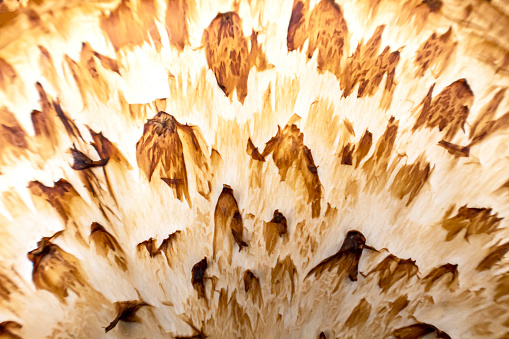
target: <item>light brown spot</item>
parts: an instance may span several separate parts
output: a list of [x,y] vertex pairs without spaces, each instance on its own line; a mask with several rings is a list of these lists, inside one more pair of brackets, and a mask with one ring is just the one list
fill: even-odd
[[[310,149],[303,143],[304,135],[295,124],[285,126],[283,130],[278,126],[278,131],[276,135],[267,142],[262,154],[263,158],[271,153],[274,162],[278,168],[281,180],[285,182],[288,171],[291,167],[295,166],[302,176],[304,180],[305,186],[308,193],[308,203],[311,203],[312,217],[315,218],[319,216],[320,212],[321,185],[316,166],[313,159]],[[288,182],[294,189],[296,188],[294,182]]]
[[167,4],[166,17],[166,24],[169,38],[171,45],[178,49],[181,52],[187,44],[189,39],[188,37],[187,14],[190,0],[168,0]]
[[286,291],[288,291],[287,280],[288,278],[290,285],[290,299],[292,299],[296,289],[297,269],[293,261],[289,255],[282,259],[278,257],[277,262],[275,266],[271,271],[271,292],[277,296],[281,295]]

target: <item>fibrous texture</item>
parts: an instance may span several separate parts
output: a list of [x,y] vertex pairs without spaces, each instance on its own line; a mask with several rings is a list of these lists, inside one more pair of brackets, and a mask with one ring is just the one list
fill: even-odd
[[200,1],[196,0],[46,1],[1,1],[0,11],[0,338],[423,338],[507,338],[509,334],[509,173],[509,98],[509,5],[508,1],[454,0],[286,0]]

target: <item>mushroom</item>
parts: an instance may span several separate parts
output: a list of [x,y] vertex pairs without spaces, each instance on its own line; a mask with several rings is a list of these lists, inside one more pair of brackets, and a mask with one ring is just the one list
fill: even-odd
[[509,1],[412,0],[398,1],[285,0],[281,1],[196,0],[3,1],[0,9],[0,338],[465,338],[501,338],[509,336],[509,106]]

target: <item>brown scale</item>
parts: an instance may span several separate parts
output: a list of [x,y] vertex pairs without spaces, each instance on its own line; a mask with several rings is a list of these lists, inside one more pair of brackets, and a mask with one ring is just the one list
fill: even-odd
[[393,331],[392,334],[396,339],[419,339],[424,337],[429,334],[434,333],[437,339],[452,339],[447,333],[440,330],[434,326],[429,324],[425,323],[418,322],[418,323],[404,327],[399,328]]
[[358,167],[360,163],[369,152],[370,148],[371,148],[373,139],[372,137],[372,133],[367,130],[367,128],[365,132],[359,141],[359,145],[355,154],[356,163],[355,168],[357,168]]
[[297,269],[290,255],[289,255],[282,259],[278,257],[276,265],[272,268],[271,273],[270,279],[271,283],[271,292],[277,296],[278,296],[289,289],[285,285],[287,277],[290,281],[290,299],[292,299],[296,289]]
[[181,52],[189,42],[187,20],[187,13],[189,9],[189,5],[193,2],[189,0],[168,0],[167,3],[166,18],[165,20],[171,45],[178,49]]
[[452,241],[464,228],[466,231],[464,237],[467,242],[470,235],[485,234],[490,235],[498,230],[498,227],[503,218],[498,217],[498,213],[493,214],[491,208],[470,208],[465,205],[459,208],[458,213],[454,216],[443,220],[442,226],[447,232],[446,241]]
[[37,289],[47,290],[56,296],[61,302],[65,303],[65,299],[68,295],[69,289],[79,295],[82,287],[86,286],[85,278],[82,272],[78,259],[63,250],[57,245],[50,242],[63,231],[61,231],[51,237],[44,237],[37,243],[38,247],[27,254],[28,258],[33,264],[32,279]]
[[5,339],[21,339],[23,338],[16,333],[22,328],[22,325],[16,322],[12,321],[4,321],[0,323],[0,338]]
[[309,0],[294,0],[290,21],[288,28],[287,39],[287,47],[289,52],[297,49],[301,49],[305,41],[308,37],[307,26],[307,22],[309,14]]
[[15,117],[7,108],[3,107],[0,110],[0,158],[3,163],[7,162],[10,156],[17,158],[21,157],[25,151],[29,149],[28,136]]
[[345,145],[341,153],[341,164],[346,165],[350,165],[350,167],[353,163],[352,156],[353,158],[353,152],[355,151],[355,147],[357,146],[350,144],[352,143],[349,143]]
[[220,250],[221,250],[226,257],[229,264],[231,265],[234,242],[238,244],[239,250],[248,245],[242,240],[244,230],[242,218],[238,206],[237,202],[233,194],[232,188],[225,184],[216,204],[214,215],[214,227],[213,250],[213,258],[215,261]]
[[252,271],[246,270],[243,275],[244,287],[245,292],[249,295],[252,301],[260,307],[263,303],[263,299],[262,294],[259,278],[254,275]]
[[433,75],[437,77],[441,75],[443,71],[449,64],[451,57],[457,46],[457,41],[453,41],[452,27],[442,35],[439,35],[435,32],[421,45],[417,51],[415,59],[415,63],[418,68],[416,75],[416,77],[423,77],[426,71],[431,67],[437,65],[436,73]]
[[357,281],[358,269],[358,265],[364,248],[371,248],[365,244],[366,238],[358,231],[353,230],[348,232],[339,251],[335,254],[323,260],[317,265],[306,275],[305,279],[309,278],[312,274],[317,279],[321,277],[324,272],[330,272],[334,269],[337,269],[338,273],[341,271],[347,273],[350,280],[353,281]]
[[38,153],[41,154],[45,154],[49,148],[54,151],[59,144],[60,138],[57,131],[55,118],[57,114],[53,106],[50,102],[41,84],[36,82],[36,88],[39,94],[40,99],[39,102],[41,106],[41,111],[36,110],[32,111],[31,117],[34,128],[36,139],[40,145]]
[[448,151],[448,153],[452,155],[456,158],[461,157],[469,157],[470,153],[470,146],[463,146],[455,144],[442,140],[438,142],[438,145],[444,148]]
[[480,262],[476,268],[479,271],[483,271],[491,269],[494,266],[499,262],[500,262],[505,255],[509,250],[509,242],[507,242],[503,244],[498,246],[493,246],[490,250],[489,254]]
[[307,28],[309,40],[308,57],[312,56],[317,49],[318,51],[317,67],[321,71],[329,71],[336,76],[340,76],[343,55],[348,49],[348,28],[341,9],[339,5],[333,0],[321,0],[313,9],[310,14]]
[[237,98],[243,104],[247,93],[247,83],[250,66],[250,54],[248,48],[248,42],[242,31],[242,21],[236,12],[227,12],[225,13],[219,13],[205,30],[202,39],[202,44],[205,48],[208,67],[212,70],[215,75],[218,84],[228,98],[236,88],[237,91]]
[[10,86],[14,84],[14,82],[18,76],[15,70],[5,59],[1,58],[0,59],[0,89],[5,92],[8,88]]
[[120,321],[131,323],[136,322],[138,323],[142,321],[136,314],[139,310],[141,308],[145,306],[151,306],[145,302],[141,301],[124,301],[122,302],[117,302],[114,304],[116,309],[117,315],[113,321],[105,328],[105,332],[107,333],[113,329],[118,323]]
[[91,229],[89,239],[89,241],[95,244],[96,253],[106,258],[110,252],[114,255],[116,264],[124,271],[128,270],[124,251],[123,250],[118,242],[103,226],[96,222],[91,224]]
[[[446,285],[449,289],[453,290],[453,284],[458,283],[458,264],[446,264],[435,268],[427,275],[423,279],[423,283],[426,283],[425,287],[425,291],[428,292],[430,291],[432,287],[438,283],[438,281],[442,279],[446,281]],[[447,278],[444,277],[449,274]]]
[[398,171],[391,185],[390,189],[393,196],[401,200],[407,196],[408,198],[407,206],[411,204],[411,203],[420,192],[426,182],[427,182],[433,171],[431,168],[430,163],[423,160],[423,156],[421,156],[414,163],[403,165]]
[[476,145],[495,133],[500,130],[506,129],[509,125],[509,113],[506,113],[497,119],[495,119],[496,112],[500,104],[504,98],[506,89],[504,88],[497,92],[489,103],[483,107],[483,108],[473,124],[470,131],[470,138],[472,139],[470,146]]
[[204,145],[199,128],[185,124],[181,124],[171,115],[161,111],[145,123],[143,134],[136,146],[136,156],[138,165],[150,183],[156,172],[156,177],[161,179],[172,188],[175,197],[181,201],[185,198],[191,207],[191,199],[188,188],[188,167],[195,166],[196,171],[202,171],[203,175],[198,172],[196,176],[198,191],[203,197],[208,198],[211,187],[208,159],[203,152]]
[[277,210],[275,210],[272,219],[268,222],[264,223],[263,235],[265,242],[265,247],[267,252],[269,256],[271,256],[277,243],[278,238],[284,237],[287,233],[287,221],[285,216]]
[[192,271],[192,279],[191,279],[193,287],[197,292],[199,298],[206,298],[206,291],[204,282],[205,276],[205,272],[207,268],[208,264],[207,263],[207,258],[204,258],[193,266]]
[[151,39],[155,42],[158,47],[161,43],[161,38],[155,26],[156,10],[154,0],[122,0],[118,6],[108,15],[104,15],[101,19],[100,26],[112,44],[116,51],[125,47],[132,48],[135,46],[140,46]]
[[464,125],[468,117],[469,112],[469,108],[473,103],[474,95],[465,79],[460,79],[443,89],[436,97],[432,99],[433,85],[421,104],[422,108],[418,118],[413,128],[413,132],[424,126],[431,129],[438,127],[439,130],[445,132],[444,140],[449,142],[457,133],[460,129],[464,129]]
[[174,244],[179,238],[180,232],[182,231],[178,230],[173,233],[171,233],[168,237],[163,240],[159,246],[157,246],[157,239],[150,238],[142,242],[137,245],[137,250],[140,251],[144,248],[148,253],[151,258],[157,257],[159,255],[165,254],[167,263],[169,267],[174,267],[172,260],[171,262],[172,256],[170,251],[174,250]]
[[83,43],[81,52],[79,62],[73,61],[67,54],[64,59],[68,66],[80,92],[85,107],[88,106],[89,95],[95,96],[102,102],[107,102],[110,94],[110,88],[106,79],[99,73],[96,58],[104,69],[120,74],[117,61],[108,57],[102,55],[94,51],[89,43]]
[[365,325],[370,315],[372,308],[372,306],[367,302],[365,298],[362,298],[359,303],[352,311],[352,312],[345,322],[344,327],[348,329],[361,328]]
[[[286,125],[282,131],[279,125],[277,134],[268,141],[261,155],[265,158],[272,153],[273,160],[279,170],[279,174],[282,181],[286,180],[288,169],[295,166],[302,176],[304,180],[305,187],[308,193],[308,203],[311,203],[312,217],[315,218],[320,215],[320,204],[322,189],[316,165],[315,165],[311,151],[303,142],[304,135],[295,124],[290,125]],[[296,190],[296,183],[292,182],[286,182]]]
[[409,259],[401,259],[391,254],[390,254],[371,271],[366,275],[368,276],[374,273],[377,273],[379,277],[378,281],[378,285],[382,290],[385,293],[397,282],[406,277],[407,281],[418,273],[418,268],[413,260]]
[[353,55],[348,58],[347,64],[343,72],[342,77],[341,86],[343,90],[343,97],[348,97],[352,92],[357,83],[362,82],[364,83],[369,70],[374,67],[381,44],[382,38],[382,34],[385,28],[385,24],[377,27],[372,36],[365,45],[361,41],[358,45]]
[[71,205],[74,198],[81,198],[70,183],[63,179],[61,179],[55,183],[53,187],[48,187],[37,181],[33,181],[28,184],[28,187],[32,195],[40,197],[44,199],[54,208],[66,223],[71,217]]

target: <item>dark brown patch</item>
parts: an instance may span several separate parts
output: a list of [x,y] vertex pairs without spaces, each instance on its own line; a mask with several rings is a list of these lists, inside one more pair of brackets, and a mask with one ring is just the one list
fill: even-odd
[[22,339],[22,337],[16,334],[22,327],[22,325],[16,322],[12,321],[4,321],[0,323],[0,338],[5,339]]
[[366,300],[364,297],[359,303],[352,311],[352,312],[346,321],[344,325],[345,328],[362,328],[366,323],[370,315],[372,307]]
[[114,304],[116,309],[117,315],[113,321],[105,328],[105,332],[107,333],[113,329],[118,323],[120,321],[131,323],[136,322],[138,323],[142,321],[136,314],[141,307],[146,306],[151,306],[145,302],[139,301],[133,300],[135,301],[129,301],[117,302]]
[[271,271],[271,292],[277,296],[281,296],[284,291],[288,291],[286,284],[286,276],[290,281],[290,298],[293,298],[295,291],[295,285],[297,277],[297,269],[289,254],[283,259],[278,257],[277,262],[275,266]]
[[391,254],[390,254],[371,271],[366,275],[368,276],[374,273],[378,273],[379,278],[378,285],[382,290],[385,294],[396,282],[406,277],[406,281],[410,279],[418,273],[418,268],[414,261],[410,259],[401,259]]
[[441,35],[439,35],[435,32],[418,48],[416,56],[415,63],[418,68],[416,76],[421,78],[429,68],[436,65],[437,67],[435,77],[439,76],[448,65],[452,54],[455,50],[457,46],[457,42],[453,42],[452,26],[448,31]]
[[201,135],[198,127],[181,124],[171,115],[161,111],[145,123],[143,134],[137,144],[137,164],[150,182],[154,173],[172,188],[175,197],[181,201],[185,197],[191,207],[191,199],[188,188],[188,176],[187,169],[191,165],[204,172],[203,176],[197,174],[196,179],[199,193],[207,199],[210,192],[210,184],[208,159],[203,152],[203,145],[200,141]]
[[443,147],[444,148],[452,155],[456,158],[461,157],[469,157],[470,147],[471,146],[462,146],[447,142],[448,141],[441,140],[438,144],[438,145]]
[[454,239],[458,233],[459,233],[464,229],[466,230],[464,238],[468,241],[469,236],[480,234],[491,234],[497,231],[499,224],[503,218],[498,218],[498,213],[492,214],[492,208],[468,208],[466,205],[459,208],[458,213],[454,216],[443,221],[442,226],[448,233],[446,237],[446,241],[450,241]]
[[103,226],[96,222],[93,222],[91,226],[89,241],[94,243],[96,248],[96,253],[106,258],[111,251],[114,255],[115,261],[119,267],[125,271],[127,270],[127,265],[124,252],[118,242]]
[[429,324],[419,322],[415,324],[393,330],[392,335],[397,339],[417,339],[421,338],[433,332],[436,336],[436,338],[445,339],[451,339],[451,337],[446,333],[440,330],[434,326]]
[[265,242],[265,247],[269,255],[272,254],[277,242],[277,239],[287,234],[287,221],[283,214],[276,210],[275,209],[272,219],[268,222],[264,224],[263,235]]
[[13,85],[14,82],[17,77],[17,74],[15,70],[5,59],[1,58],[0,59],[0,88],[5,92],[9,86]]
[[500,261],[509,250],[509,242],[507,242],[503,244],[493,248],[492,249],[488,255],[480,262],[476,268],[479,271],[483,271],[491,269],[494,265]]
[[288,51],[292,51],[297,49],[301,49],[303,44],[307,38],[306,25],[306,17],[309,10],[309,0],[294,0],[291,16],[288,28],[287,39],[287,45]]
[[199,262],[194,265],[192,269],[192,283],[193,287],[198,293],[198,297],[201,298],[206,298],[206,293],[204,281],[205,270],[206,270],[208,265],[207,262],[207,258],[204,258]]
[[242,26],[242,21],[236,12],[228,12],[226,13],[219,13],[204,32],[202,39],[202,44],[205,48],[208,67],[214,72],[218,84],[228,98],[236,88],[237,91],[237,98],[243,104],[247,93],[247,83],[250,66],[251,68],[247,40],[243,33]]
[[353,230],[348,232],[339,251],[335,254],[322,261],[307,274],[305,279],[312,275],[318,280],[325,271],[329,272],[335,268],[337,268],[338,275],[340,271],[347,273],[351,281],[357,281],[358,269],[358,264],[361,257],[363,248],[365,248],[365,237],[358,231]]
[[426,283],[425,290],[428,293],[431,289],[440,279],[448,274],[451,274],[446,284],[451,290],[452,284],[458,281],[458,264],[446,264],[441,266],[434,268],[428,275],[424,277],[423,282]]
[[43,289],[48,291],[55,295],[60,301],[65,303],[65,299],[68,295],[68,289],[70,289],[79,295],[79,286],[85,286],[85,279],[80,268],[78,259],[63,250],[57,245],[50,243],[52,239],[62,232],[60,232],[52,237],[44,237],[37,243],[38,247],[27,254],[28,258],[33,264],[32,279],[37,289]]
[[109,158],[99,160],[95,161],[91,160],[87,155],[80,151],[75,148],[71,148],[71,153],[73,157],[74,162],[72,166],[71,167],[75,170],[84,170],[95,167],[100,167],[105,166],[108,162]]
[[[242,219],[237,202],[233,194],[232,188],[225,184],[216,204],[214,215],[214,224],[213,257],[216,260],[217,253],[222,250],[227,257],[228,263],[231,264],[232,257],[233,241],[237,243],[240,251],[243,245],[242,242],[243,231],[244,231]],[[226,247],[224,243],[225,239],[227,243]]]
[[365,133],[364,133],[359,142],[359,145],[356,152],[356,163],[355,167],[356,169],[367,154],[368,154],[371,147],[373,138],[372,137],[372,133],[370,132],[366,129]]
[[187,44],[189,39],[188,34],[187,19],[186,15],[188,10],[188,4],[191,0],[168,0],[167,4],[166,17],[166,25],[168,32],[168,34],[171,45],[178,49],[181,52]]
[[405,165],[401,167],[395,177],[390,189],[393,196],[401,200],[408,195],[408,201],[406,205],[408,206],[420,192],[424,185],[428,180],[432,172],[429,162],[423,161],[422,156],[414,163],[409,165]]
[[318,51],[318,57],[317,62],[319,71],[329,71],[334,75],[339,76],[341,71],[341,62],[348,43],[348,28],[341,9],[339,5],[332,0],[321,0],[313,9],[311,12],[307,29],[309,41],[308,53],[308,57],[312,56],[317,49]]
[[424,125],[428,128],[432,129],[438,127],[440,131],[445,131],[444,141],[447,141],[452,139],[460,129],[463,129],[469,113],[469,106],[473,104],[474,95],[465,79],[460,79],[443,89],[436,97],[431,101],[434,84],[430,89],[427,95],[422,102],[422,110],[413,128],[413,132],[419,129]]
[[341,164],[346,165],[350,165],[350,167],[353,163],[352,159],[353,155],[353,153],[355,150],[355,145],[349,143],[345,145],[341,153]]
[[48,187],[37,181],[33,181],[29,183],[28,187],[32,195],[40,197],[46,200],[59,214],[63,218],[66,223],[71,216],[70,213],[72,200],[75,198],[79,198],[78,194],[70,183],[63,179],[61,179],[55,183],[53,187]]
[[327,338],[324,332],[322,332],[319,334],[319,338],[317,339],[327,339]]
[[263,304],[262,292],[261,290],[259,278],[254,275],[250,270],[246,270],[243,275],[244,287],[245,292],[250,296],[253,302],[259,306]]
[[[312,216],[314,218],[318,217],[320,213],[321,185],[316,166],[313,159],[310,149],[303,143],[304,135],[295,124],[290,125],[286,125],[282,131],[279,125],[277,134],[268,141],[262,153],[262,157],[267,157],[271,152],[274,163],[278,167],[282,182],[286,180],[287,172],[291,167],[295,167],[302,175],[308,194],[308,203],[311,202]],[[289,184],[296,188],[294,182],[289,182]]]
[[250,155],[253,160],[261,161],[263,162],[265,161],[264,157],[260,154],[257,147],[255,147],[251,140],[251,138],[248,138],[248,141],[246,151],[248,155]]

